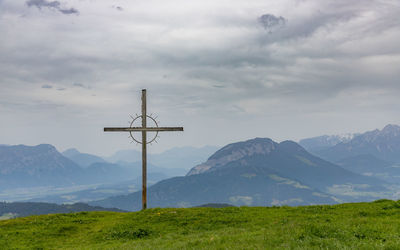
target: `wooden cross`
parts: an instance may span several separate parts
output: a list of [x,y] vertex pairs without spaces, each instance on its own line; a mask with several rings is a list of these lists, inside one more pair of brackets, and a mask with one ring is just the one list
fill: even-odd
[[146,209],[147,205],[147,153],[146,147],[148,142],[147,139],[147,132],[153,132],[176,131],[183,131],[183,127],[158,127],[157,123],[155,127],[147,127],[146,122],[146,118],[149,117],[146,112],[146,89],[142,89],[142,112],[141,116],[142,123],[142,127],[132,127],[133,122],[131,123],[131,127],[109,127],[104,128],[104,132],[142,132],[142,142],[138,142],[142,144],[142,210]]

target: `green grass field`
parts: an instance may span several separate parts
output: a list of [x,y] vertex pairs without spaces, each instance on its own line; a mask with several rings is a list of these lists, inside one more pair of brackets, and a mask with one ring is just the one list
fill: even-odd
[[83,212],[71,214],[61,214],[27,217],[0,221],[0,248],[9,249],[119,249],[266,249],[276,248],[287,249],[400,249],[400,202],[381,200],[370,203],[361,203],[334,205],[294,207],[251,207],[164,209],[149,209],[145,211],[128,213],[104,212]]

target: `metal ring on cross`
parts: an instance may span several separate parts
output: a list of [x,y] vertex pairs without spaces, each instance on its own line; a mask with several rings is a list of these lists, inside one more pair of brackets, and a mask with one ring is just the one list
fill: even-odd
[[[142,117],[142,115],[141,115],[134,117],[130,124],[131,129],[132,128],[134,124],[134,123],[137,119]],[[142,142],[133,137],[133,131],[130,131],[130,136],[136,143],[141,144],[142,144]],[[155,125],[155,127],[158,127],[158,124],[156,120],[152,117],[148,115],[146,115],[146,117],[153,121]],[[156,140],[157,137],[159,132],[157,130],[154,138],[153,138],[145,144],[149,144]]]

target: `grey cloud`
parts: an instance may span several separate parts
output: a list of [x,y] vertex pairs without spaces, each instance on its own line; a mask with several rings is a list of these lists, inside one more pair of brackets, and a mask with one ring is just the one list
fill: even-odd
[[262,25],[265,30],[266,30],[270,33],[272,33],[274,30],[282,28],[286,25],[287,21],[284,17],[281,16],[277,17],[271,14],[264,14],[258,18],[258,22]]
[[80,83],[74,83],[73,86],[80,87],[84,88],[84,85]]
[[67,89],[65,88],[59,88],[56,90],[61,91],[63,91]]
[[47,89],[51,89],[54,87],[51,85],[45,84],[44,86],[43,84],[41,88]]
[[36,0],[29,0],[25,3],[30,7],[34,6],[40,9],[43,7],[46,7],[50,9],[54,9],[58,11],[63,14],[79,14],[79,12],[77,9],[73,8],[66,8],[62,7],[60,2],[58,1],[37,0]]
[[[373,0],[366,0],[361,4],[358,0],[344,1],[321,1],[317,9],[307,15],[305,15],[300,12],[296,15],[290,18],[290,22],[286,18],[281,16],[279,17],[269,14],[263,15],[256,20],[268,31],[265,35],[260,34],[258,41],[260,45],[278,42],[284,42],[312,37],[316,32],[322,29],[330,29],[339,25],[347,23],[355,19],[365,15],[365,13],[378,6],[377,2]],[[295,8],[308,3],[305,1],[299,1],[298,6],[294,6]],[[376,28],[377,23],[371,24],[371,28],[376,32]],[[386,25],[388,23],[389,17],[384,17]],[[376,10],[380,12],[382,10]]]
[[76,87],[87,89],[91,89],[91,87],[89,86],[85,86],[84,84],[80,83],[74,83],[73,86]]
[[56,1],[48,2],[50,1],[44,0],[30,0],[25,3],[30,7],[33,6],[35,6],[40,9],[43,7],[56,8],[56,9],[60,8],[60,2]]
[[70,9],[58,9],[61,13],[66,14],[79,14],[79,11],[77,9],[73,8],[68,8]]
[[120,6],[116,6],[114,5],[111,7],[119,11],[123,11],[124,9]]

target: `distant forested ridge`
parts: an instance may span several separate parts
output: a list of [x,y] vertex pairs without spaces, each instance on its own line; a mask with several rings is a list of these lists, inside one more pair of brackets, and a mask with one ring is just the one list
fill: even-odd
[[91,206],[84,203],[80,203],[59,205],[51,203],[35,202],[14,202],[10,203],[6,202],[0,202],[0,216],[6,214],[13,214],[13,217],[21,217],[33,215],[53,214],[60,213],[67,213],[89,211],[106,211],[123,212],[125,211],[115,208],[105,208],[97,206]]

